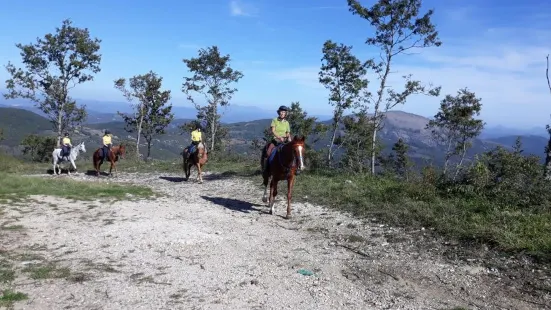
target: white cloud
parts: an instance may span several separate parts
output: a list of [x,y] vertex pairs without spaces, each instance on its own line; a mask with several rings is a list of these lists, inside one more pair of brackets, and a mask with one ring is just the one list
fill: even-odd
[[256,15],[257,9],[253,6],[247,3],[237,0],[233,0],[231,1],[230,2],[230,13],[232,16],[236,16],[251,17]]
[[[542,126],[548,122],[551,111],[551,98],[545,77],[546,60],[545,56],[551,52],[551,44],[535,44],[531,45],[498,41],[500,40],[488,41],[488,34],[483,41],[471,42],[467,44],[425,49],[419,54],[412,56],[403,55],[398,58],[391,69],[392,73],[388,81],[389,85],[400,89],[403,84],[402,76],[411,73],[413,79],[442,86],[441,98],[431,98],[423,96],[412,97],[405,106],[396,108],[424,115],[433,115],[438,108],[439,101],[447,94],[455,95],[460,88],[466,87],[482,99],[483,107],[482,117],[490,123],[497,123],[528,126]],[[318,81],[319,65],[312,65],[269,73],[273,79],[292,81],[304,87],[308,87],[317,92],[321,90],[320,98],[328,93]],[[375,94],[378,81],[371,75],[370,91]],[[531,34],[537,36],[542,34],[532,30]],[[524,32],[517,29],[517,33]]]

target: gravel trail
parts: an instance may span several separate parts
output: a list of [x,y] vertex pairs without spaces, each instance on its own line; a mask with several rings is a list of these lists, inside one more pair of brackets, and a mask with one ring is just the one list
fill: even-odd
[[[20,225],[21,229],[0,230],[1,250],[11,255],[17,269],[41,266],[56,270],[59,276],[33,280],[26,271],[12,283],[12,289],[29,294],[28,300],[15,303],[14,309],[353,309],[515,309],[547,309],[551,303],[550,295],[525,293],[523,283],[529,280],[516,278],[506,266],[489,268],[478,259],[451,259],[447,253],[457,245],[444,242],[425,230],[411,231],[387,226],[371,220],[360,220],[343,213],[308,203],[293,203],[292,220],[283,220],[285,187],[281,187],[275,215],[267,215],[268,208],[261,201],[262,192],[261,181],[222,177],[206,173],[203,184],[197,184],[193,178],[184,183],[180,174],[120,173],[118,178],[94,177],[81,174],[69,177],[88,182],[129,182],[147,185],[164,194],[161,198],[110,203],[106,201],[80,202],[44,196],[35,196],[24,204],[3,207],[4,214],[0,216],[7,225]],[[531,280],[551,288],[547,270],[534,270]],[[53,179],[66,177],[45,176]]]

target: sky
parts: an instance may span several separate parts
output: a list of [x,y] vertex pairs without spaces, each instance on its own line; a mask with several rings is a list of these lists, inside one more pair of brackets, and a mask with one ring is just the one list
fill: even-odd
[[[323,44],[327,39],[353,46],[352,51],[361,61],[379,57],[379,51],[365,44],[366,38],[373,34],[373,29],[367,21],[349,12],[345,0],[230,0],[190,1],[186,0],[132,1],[43,1],[10,1],[0,12],[0,62],[3,66],[10,61],[20,66],[20,58],[16,43],[30,43],[59,27],[63,19],[70,18],[75,26],[89,28],[91,36],[101,39],[102,68],[93,81],[82,84],[71,91],[74,98],[124,102],[123,95],[113,87],[113,81],[120,77],[128,78],[152,70],[162,76],[164,88],[172,90],[172,104],[192,107],[181,90],[183,77],[189,75],[183,59],[197,56],[200,48],[217,45],[222,53],[231,55],[230,66],[245,75],[235,86],[239,89],[230,103],[238,105],[255,106],[275,110],[280,105],[298,101],[309,114],[331,114],[333,108],[327,103],[328,91],[318,81]],[[404,86],[402,76],[408,74],[424,83],[443,86],[441,96],[436,98],[419,95],[410,97],[406,103],[397,109],[429,117],[437,112],[440,100],[447,94],[456,95],[458,90],[466,87],[482,99],[483,109],[481,115],[488,125],[500,125],[522,127],[542,126],[550,122],[551,96],[545,76],[546,55],[551,53],[551,2],[544,0],[465,0],[425,1],[421,10],[435,9],[433,19],[442,42],[441,46],[415,50],[413,54],[397,56],[392,66],[389,84],[399,90]],[[0,89],[4,89],[8,73],[2,68],[0,72]],[[377,80],[373,79],[369,87],[376,93]],[[363,6],[371,6],[375,1],[362,1]]]

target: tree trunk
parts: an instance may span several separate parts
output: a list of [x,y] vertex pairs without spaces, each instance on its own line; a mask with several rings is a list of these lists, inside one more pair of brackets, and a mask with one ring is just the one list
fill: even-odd
[[147,157],[146,157],[149,161],[151,150],[151,139],[146,139],[147,141]]
[[140,138],[142,130],[144,114],[143,111],[143,103],[140,103],[140,117],[139,122],[137,128],[137,134],[136,149],[136,153],[137,159],[139,162],[140,158],[140,150],[139,148]]
[[336,137],[336,133],[338,129],[338,121],[335,121],[333,125],[333,132],[329,147],[327,155],[327,160],[330,166],[332,159],[332,151]]
[[211,118],[212,118],[211,122],[211,144],[210,151],[213,152],[215,147],[216,128],[217,106],[215,103],[213,106]]
[[451,157],[450,150],[452,142],[451,138],[450,140],[449,138],[448,145],[446,152],[446,158],[445,160],[443,172],[444,176],[446,175],[447,171],[448,164]]
[[371,174],[373,175],[375,174],[376,144],[377,133],[379,124],[378,118],[379,112],[379,108],[384,94],[384,90],[386,86],[386,82],[390,69],[391,54],[387,53],[386,62],[386,66],[385,71],[381,80],[380,87],[378,93],[378,98],[376,103],[374,107],[374,126],[372,135],[371,152]]
[[460,161],[457,166],[456,169],[455,174],[453,179],[454,183],[458,175],[463,162],[466,155],[466,143],[463,143],[463,147],[462,154]]
[[58,133],[57,140],[57,147],[59,147],[61,146],[62,128],[62,120],[64,104],[60,104],[60,106],[58,110],[57,121],[57,135]]
[[371,145],[371,174],[375,176],[375,167],[376,153],[377,129],[379,125],[378,116],[378,107],[377,105],[374,112],[373,129]]

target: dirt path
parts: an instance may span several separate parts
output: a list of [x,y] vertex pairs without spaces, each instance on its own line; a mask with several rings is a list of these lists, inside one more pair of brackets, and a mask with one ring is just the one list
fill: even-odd
[[364,309],[504,309],[543,309],[551,303],[549,296],[531,296],[522,292],[522,281],[505,277],[499,269],[489,269],[475,262],[453,261],[445,258],[445,250],[455,245],[444,245],[425,231],[408,232],[369,221],[363,222],[347,215],[309,204],[295,203],[291,221],[280,218],[285,212],[281,197],[274,217],[265,213],[267,209],[261,201],[262,187],[247,180],[218,178],[214,175],[205,175],[205,183],[181,182],[180,175],[136,174],[121,174],[117,180],[84,176],[80,174],[71,178],[100,182],[130,181],[151,186],[168,196],[150,201],[119,202],[112,204],[105,202],[74,202],[46,197],[32,197],[37,201],[4,209],[3,219],[13,219],[14,229],[0,231],[4,253],[10,253],[17,269],[30,268],[13,282],[13,289],[28,294],[30,299],[15,303],[15,309]]

